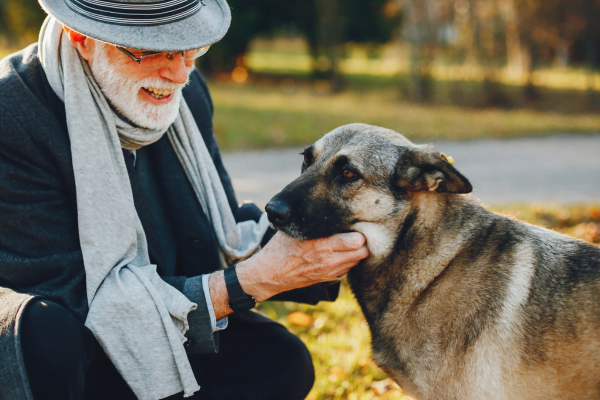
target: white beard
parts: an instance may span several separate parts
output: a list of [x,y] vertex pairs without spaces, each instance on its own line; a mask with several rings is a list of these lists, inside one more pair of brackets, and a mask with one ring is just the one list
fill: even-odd
[[[178,84],[161,78],[151,78],[135,79],[120,72],[117,65],[109,61],[105,47],[107,45],[97,41],[95,46],[94,57],[91,69],[93,75],[108,102],[123,116],[138,126],[149,129],[163,129],[171,125],[178,116],[182,93],[182,88],[187,84]],[[143,100],[140,90],[143,87],[150,87],[158,89],[169,89],[174,90],[172,99],[168,103],[159,105]],[[188,77],[194,67],[189,67],[188,71]]]

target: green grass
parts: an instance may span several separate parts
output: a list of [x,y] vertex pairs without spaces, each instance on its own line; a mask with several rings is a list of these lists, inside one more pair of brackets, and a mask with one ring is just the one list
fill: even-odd
[[[399,75],[410,73],[410,46],[387,45],[381,48],[377,55],[370,56],[365,49],[355,45],[348,48],[347,54],[339,60],[340,70],[345,76],[360,75],[376,76],[389,78]],[[282,43],[275,47],[265,42],[263,46],[252,46],[245,60],[250,70],[261,73],[305,75],[310,74],[312,67],[312,61],[306,48],[296,47]],[[586,90],[591,86],[596,90],[600,90],[600,73],[596,72],[591,76],[583,67],[546,67],[537,68],[533,73],[532,80],[534,85],[541,87]],[[473,81],[482,81],[485,75],[481,67],[473,64],[457,64],[449,61],[442,56],[434,60],[431,66],[431,74],[435,80],[454,81],[468,80]],[[523,76],[514,76],[510,74],[506,67],[498,67],[494,75],[497,82],[513,85],[522,85],[526,83]]]
[[[408,400],[396,386],[388,385],[389,379],[372,363],[370,349],[370,335],[367,325],[353,296],[344,281],[338,300],[333,303],[321,303],[314,307],[292,303],[265,302],[258,307],[260,311],[283,324],[306,344],[312,354],[316,373],[315,385],[308,398],[310,400],[376,400]],[[495,210],[521,220],[540,225],[591,242],[600,243],[600,205],[561,206],[532,204],[533,205],[515,204],[510,206],[494,208]],[[289,317],[292,312],[300,312],[310,317],[302,324],[293,324],[294,319]]]
[[356,91],[347,91],[337,94],[326,93],[318,85],[298,84],[282,80],[281,85],[265,84],[238,84],[213,82],[209,83],[215,106],[214,130],[221,147],[226,150],[269,148],[299,146],[313,142],[337,126],[355,122],[360,122],[387,127],[409,136],[416,141],[428,141],[436,139],[456,140],[486,138],[507,138],[523,136],[542,135],[558,132],[589,132],[598,131],[600,124],[600,115],[592,113],[586,114],[562,114],[554,112],[529,110],[473,109],[450,106],[427,106],[399,101],[397,91],[383,87],[374,90]]

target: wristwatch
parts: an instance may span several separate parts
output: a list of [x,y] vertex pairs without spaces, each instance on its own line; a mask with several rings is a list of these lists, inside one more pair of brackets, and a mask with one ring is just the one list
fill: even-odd
[[225,281],[229,297],[229,307],[235,312],[245,311],[253,308],[256,304],[256,300],[251,296],[244,292],[238,280],[236,272],[236,263],[224,270]]

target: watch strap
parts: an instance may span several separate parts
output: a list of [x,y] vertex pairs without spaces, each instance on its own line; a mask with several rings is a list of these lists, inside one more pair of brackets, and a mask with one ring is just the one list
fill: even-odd
[[229,307],[235,312],[245,311],[253,308],[256,304],[256,300],[251,296],[244,292],[238,280],[236,270],[236,263],[224,270],[225,281],[229,297]]

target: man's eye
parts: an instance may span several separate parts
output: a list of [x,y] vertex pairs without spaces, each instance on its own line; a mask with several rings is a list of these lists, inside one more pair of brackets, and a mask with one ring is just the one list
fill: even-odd
[[355,173],[351,171],[346,169],[347,170],[343,170],[342,175],[345,179],[351,179],[355,178],[356,174]]

